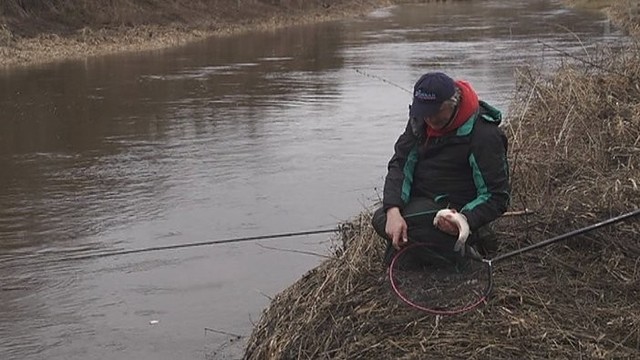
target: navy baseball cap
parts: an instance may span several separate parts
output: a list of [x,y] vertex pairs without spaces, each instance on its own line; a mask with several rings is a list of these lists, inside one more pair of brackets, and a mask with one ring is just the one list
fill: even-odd
[[421,76],[414,86],[413,101],[410,110],[410,117],[422,120],[427,117],[438,113],[443,102],[451,98],[455,93],[455,83],[453,79],[447,75],[441,72],[430,72]]

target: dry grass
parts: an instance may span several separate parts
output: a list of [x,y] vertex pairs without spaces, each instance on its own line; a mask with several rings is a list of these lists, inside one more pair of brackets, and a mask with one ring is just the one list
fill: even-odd
[[518,95],[515,102],[513,126],[508,127],[514,167],[514,186],[516,199],[529,207],[539,208],[550,218],[564,219],[567,212],[591,221],[621,211],[634,208],[640,201],[639,181],[640,175],[640,91],[637,84],[640,79],[640,65],[638,61],[638,50],[633,45],[624,51],[614,53],[606,52],[584,62],[570,60],[549,79],[532,69],[522,70],[518,75]]
[[161,49],[213,36],[223,36],[249,30],[273,29],[289,25],[331,20],[362,14],[378,6],[389,4],[393,0],[326,0],[322,1],[270,0],[153,0],[143,2],[127,0],[100,1],[92,0],[49,0],[38,2],[25,2],[18,0],[0,1],[0,66],[8,67],[27,66],[61,60],[74,59],[116,53]]
[[610,17],[620,26],[632,35],[637,36],[640,34],[640,2],[636,0],[618,0],[613,3],[608,12]]
[[[532,251],[496,264],[494,294],[487,305],[472,312],[452,317],[436,317],[413,309],[400,302],[390,290],[381,258],[383,246],[369,225],[370,214],[366,212],[344,225],[335,259],[328,260],[275,298],[256,326],[246,349],[246,359],[432,359],[453,358],[476,359],[640,359],[640,226],[637,219],[610,226],[548,247]],[[513,207],[535,209],[535,215],[502,218],[495,223],[502,242],[500,254],[636,209],[640,200],[640,51],[635,44],[621,52],[604,51],[587,59],[567,58],[555,74],[547,77],[535,69],[521,69],[518,78],[518,90],[512,106],[513,117],[506,129],[511,145],[509,154],[513,178]]]
[[[365,213],[348,224],[343,230],[341,239],[346,242],[345,250],[309,273],[274,299],[251,336],[245,356],[248,359],[418,359],[462,358],[467,359],[511,359],[636,358],[640,353],[640,310],[636,300],[640,290],[638,274],[632,259],[601,243],[584,238],[550,250],[541,250],[498,265],[496,271],[496,291],[486,306],[476,311],[453,317],[435,317],[410,308],[396,298],[391,291],[381,262],[382,246],[368,225],[369,215]],[[501,224],[501,228],[513,233],[503,232],[503,238],[510,241],[501,251],[509,250],[522,245],[526,238],[515,234],[525,230],[532,220],[520,218]],[[528,230],[530,236],[538,236],[547,232],[540,230]]]
[[606,12],[616,25],[624,29],[632,35],[637,35],[640,30],[639,26],[638,26],[640,18],[640,1],[636,0],[564,0],[564,2],[571,6],[588,9],[599,10]]

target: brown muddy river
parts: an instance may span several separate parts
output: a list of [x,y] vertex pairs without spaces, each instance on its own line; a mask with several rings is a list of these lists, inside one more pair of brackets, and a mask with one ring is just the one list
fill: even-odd
[[135,249],[288,232],[329,229],[361,212],[377,199],[395,139],[405,127],[412,84],[423,72],[438,69],[472,82],[481,97],[507,111],[515,87],[514,72],[519,65],[532,64],[552,68],[560,55],[547,44],[584,58],[600,45],[624,40],[599,14],[564,9],[557,0],[497,0],[411,5],[378,10],[364,18],[205,41],[177,49],[78,61],[0,73],[0,359],[240,359],[245,339],[271,298],[323,259],[306,253],[328,254],[331,246],[328,234],[188,248],[67,261],[72,257]]

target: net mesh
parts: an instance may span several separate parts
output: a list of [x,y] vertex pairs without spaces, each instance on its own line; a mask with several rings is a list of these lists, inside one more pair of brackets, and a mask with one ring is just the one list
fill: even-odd
[[390,275],[393,288],[400,298],[411,305],[420,309],[436,313],[462,312],[478,306],[483,302],[490,287],[490,277],[488,265],[483,262],[461,257],[456,255],[445,256],[423,245],[412,245],[411,248],[404,249],[398,253],[391,264]]

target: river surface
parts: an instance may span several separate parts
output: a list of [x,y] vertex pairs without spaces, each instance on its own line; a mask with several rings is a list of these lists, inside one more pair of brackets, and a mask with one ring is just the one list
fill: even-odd
[[598,14],[566,9],[557,1],[526,0],[417,4],[381,9],[361,18],[202,41],[176,49],[88,59],[0,73],[0,359],[152,359],[233,359],[241,357],[244,343],[270,299],[320,262],[331,250],[330,234],[283,238],[75,260],[68,258],[136,249],[291,232],[330,229],[370,207],[378,198],[394,142],[405,127],[413,82],[425,71],[440,70],[470,81],[482,98],[508,112],[517,67],[528,64],[553,68],[560,54],[554,47],[583,58],[598,45],[624,39]]

